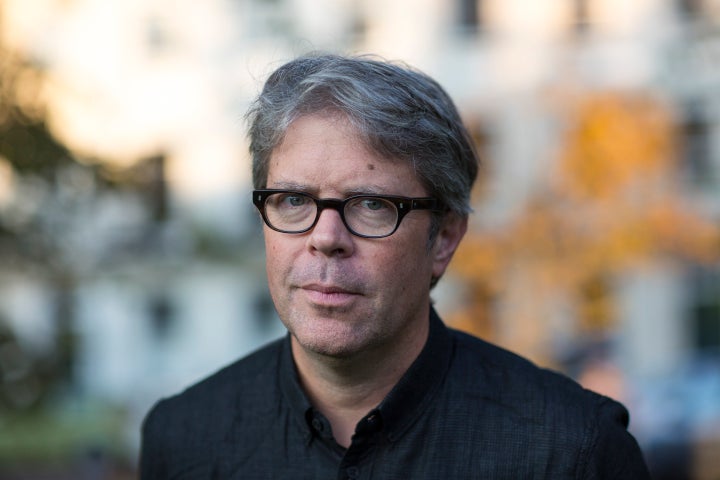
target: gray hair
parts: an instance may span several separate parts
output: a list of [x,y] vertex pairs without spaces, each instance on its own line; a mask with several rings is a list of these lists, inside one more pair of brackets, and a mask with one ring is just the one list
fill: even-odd
[[269,76],[261,93],[252,105],[248,114],[254,188],[266,188],[271,152],[281,143],[290,124],[300,116],[324,112],[343,113],[364,139],[370,150],[384,158],[410,161],[430,196],[437,198],[447,210],[465,216],[470,212],[470,193],[478,171],[478,158],[471,139],[450,97],[438,83],[427,75],[408,67],[364,57],[346,57],[334,55],[310,55],[295,59],[281,66]]

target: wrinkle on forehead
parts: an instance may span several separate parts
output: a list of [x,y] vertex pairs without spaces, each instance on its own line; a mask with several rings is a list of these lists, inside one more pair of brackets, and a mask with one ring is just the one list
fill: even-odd
[[[295,190],[317,196],[341,198],[355,194],[375,194],[416,196],[427,191],[426,186],[418,179],[414,164],[400,159],[387,159],[368,147],[350,121],[343,116],[307,115],[298,118],[290,126],[282,143],[272,152],[266,187],[272,188]],[[419,183],[422,187],[421,191],[416,187]]]

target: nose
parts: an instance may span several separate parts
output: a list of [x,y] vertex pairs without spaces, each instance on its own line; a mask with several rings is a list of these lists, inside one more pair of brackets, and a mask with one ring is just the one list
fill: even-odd
[[327,256],[334,256],[343,257],[351,255],[354,249],[354,237],[344,224],[338,211],[331,209],[324,209],[321,213],[314,227],[310,232],[308,238],[308,246],[312,251],[320,253]]

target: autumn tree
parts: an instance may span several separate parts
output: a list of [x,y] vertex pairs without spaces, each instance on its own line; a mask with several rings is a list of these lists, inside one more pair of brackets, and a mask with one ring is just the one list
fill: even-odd
[[572,107],[567,115],[569,127],[562,139],[556,174],[547,183],[539,185],[521,213],[501,229],[471,232],[459,251],[453,270],[467,283],[466,304],[453,320],[462,328],[527,353],[536,360],[548,364],[555,361],[551,352],[552,339],[563,326],[560,311],[570,316],[577,334],[602,332],[611,328],[617,319],[612,280],[625,270],[663,258],[708,262],[720,257],[720,232],[716,225],[697,214],[680,193],[677,177],[678,136],[670,109],[650,94],[612,92],[589,95]]

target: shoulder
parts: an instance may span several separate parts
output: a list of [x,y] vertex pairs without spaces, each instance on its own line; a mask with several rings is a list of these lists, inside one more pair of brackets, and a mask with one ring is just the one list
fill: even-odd
[[142,427],[142,457],[160,457],[160,451],[166,452],[175,448],[190,449],[195,447],[202,448],[203,444],[195,446],[188,444],[194,442],[211,442],[227,431],[229,419],[237,418],[238,412],[257,413],[265,406],[269,406],[277,396],[277,378],[278,358],[282,348],[282,338],[221,369],[177,394],[160,400],[153,406],[144,419]]
[[[448,392],[463,404],[454,406],[483,413],[476,417],[484,428],[492,430],[497,437],[514,438],[518,445],[531,441],[534,461],[542,462],[553,458],[569,471],[574,471],[577,478],[648,478],[642,455],[634,438],[628,432],[629,414],[625,407],[617,401],[586,389],[563,374],[539,367],[523,357],[492,344],[458,331],[451,330],[454,346],[454,355],[449,377]],[[499,455],[506,445],[498,441]]]
[[283,339],[278,339],[212,374],[190,386],[182,392],[160,401],[158,405],[165,408],[179,408],[187,406],[203,405],[206,410],[211,406],[219,407],[228,402],[242,402],[245,397],[261,390],[265,392],[275,384],[275,376],[271,374],[276,371],[279,354],[282,348]]
[[472,397],[488,399],[534,421],[549,421],[562,415],[561,425],[576,427],[586,426],[597,419],[602,409],[610,408],[618,412],[618,418],[625,427],[628,421],[627,412],[621,404],[594,392],[586,389],[573,380],[561,373],[537,366],[527,359],[507,350],[462,332],[451,330],[451,335],[454,341],[454,354],[451,375],[463,382],[453,382]]
[[453,375],[464,377],[468,389],[479,389],[487,394],[491,392],[507,403],[521,402],[527,406],[527,401],[545,403],[552,400],[554,404],[566,405],[576,405],[579,401],[582,405],[600,403],[604,397],[583,388],[577,383],[563,374],[540,367],[523,357],[500,347],[462,332],[450,329],[454,344]]

